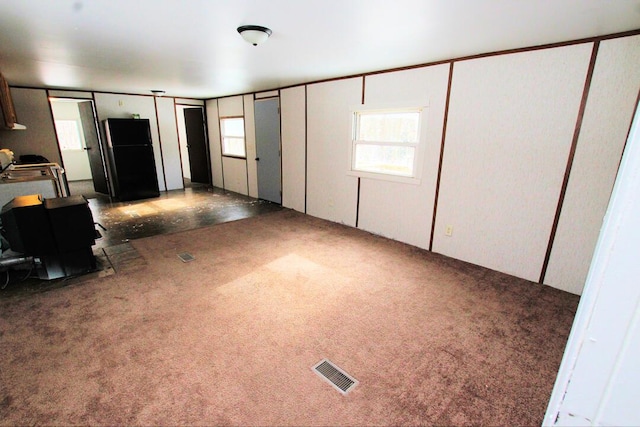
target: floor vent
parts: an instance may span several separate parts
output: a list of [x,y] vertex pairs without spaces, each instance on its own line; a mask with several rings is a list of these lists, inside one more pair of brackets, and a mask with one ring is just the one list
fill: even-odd
[[182,252],[184,253],[179,253],[178,256],[184,263],[189,262],[195,260],[195,257],[189,253],[187,252]]
[[312,368],[319,376],[333,386],[337,390],[344,395],[354,388],[359,382],[347,374],[341,369],[327,359],[323,359]]

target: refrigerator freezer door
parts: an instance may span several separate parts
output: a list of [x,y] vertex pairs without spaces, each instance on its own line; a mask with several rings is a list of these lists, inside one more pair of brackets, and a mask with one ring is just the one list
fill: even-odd
[[119,146],[142,145],[152,145],[150,130],[150,123],[148,119],[124,119],[112,118],[105,121],[108,144],[109,148]]

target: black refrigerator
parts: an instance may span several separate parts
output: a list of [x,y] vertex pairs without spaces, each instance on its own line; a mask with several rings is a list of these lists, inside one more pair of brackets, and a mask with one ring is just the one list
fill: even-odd
[[135,200],[155,197],[159,197],[159,190],[150,129],[149,119],[129,119],[111,118],[104,121],[104,125],[106,137],[106,149],[111,197],[121,201]]

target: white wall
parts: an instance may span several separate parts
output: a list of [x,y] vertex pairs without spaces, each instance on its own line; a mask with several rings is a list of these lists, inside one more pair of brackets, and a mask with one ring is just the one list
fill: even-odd
[[140,114],[141,118],[149,119],[160,192],[161,191],[180,189],[184,188],[182,176],[176,115],[173,98],[159,97],[155,98],[150,96],[95,93],[96,109],[100,123],[102,137],[104,137],[104,130],[102,121],[108,118],[131,118],[133,113]]
[[[247,160],[223,156],[221,156],[224,188],[231,191],[246,195],[248,194]],[[218,122],[217,131],[218,151],[220,146],[219,118],[228,117],[241,117],[245,116],[244,100],[243,96],[236,96],[232,97],[224,98],[218,100],[218,118],[208,115],[208,121],[216,120]],[[247,127],[245,122],[245,132]],[[254,138],[254,147],[255,145],[255,136]]]
[[420,182],[415,184],[365,178],[361,179],[359,214],[359,228],[393,239],[402,241],[425,249],[429,248],[438,167],[449,74],[449,64],[376,75],[365,77],[365,107],[387,106],[410,107],[425,107],[420,138],[421,145]]
[[[456,62],[454,68],[433,250],[442,254],[534,281],[539,279],[554,219],[580,104],[591,53],[591,44],[579,45]],[[450,238],[444,232],[447,225],[453,226],[453,234]]]
[[[179,153],[174,104],[173,98],[157,98],[157,106],[152,96],[58,90],[10,88],[20,123],[27,125],[27,131],[0,131],[0,147],[12,149],[17,156],[24,154],[41,154],[53,162],[61,162],[48,96],[61,98],[94,99],[100,127],[101,138],[104,138],[102,119],[113,117],[129,118],[134,112],[150,120],[151,131],[160,191],[183,188]],[[192,105],[205,105],[203,100],[177,98],[181,103]],[[157,117],[160,121],[160,131],[158,131]]]
[[282,90],[280,94],[281,116],[282,172],[282,206],[305,213],[306,166],[306,89],[304,85]]
[[[433,239],[433,251],[537,282],[541,276],[564,181],[594,43],[589,42],[552,48],[538,49],[453,62],[449,109],[445,112],[449,64],[396,71],[280,89],[283,175],[283,205],[318,217],[355,226],[363,229],[423,248]],[[618,164],[640,82],[639,36],[601,41],[573,164],[544,283],[574,293],[580,293]],[[420,183],[413,184],[361,178],[358,193],[358,178],[348,174],[352,108],[361,106],[363,93],[366,106],[428,104],[424,154]],[[239,113],[241,97],[222,98],[219,102],[236,106],[229,109]],[[238,175],[241,184],[242,165],[234,165],[224,174]],[[443,154],[439,148],[446,114],[447,125]],[[443,157],[440,187],[436,188],[440,153]],[[434,236],[431,231],[436,193],[438,198]],[[218,118],[214,100],[206,103]],[[453,226],[453,236],[445,236],[445,227]]]
[[[362,97],[362,77],[346,79],[308,85],[307,92],[307,213],[313,216],[349,225],[355,227],[357,204],[357,177],[346,175],[349,168],[348,154],[350,148],[351,108],[360,104]],[[297,178],[304,181],[303,175]]]
[[206,101],[197,99],[181,98],[174,98],[174,102],[177,104],[181,105],[198,106],[205,106],[205,102]]
[[155,98],[159,128],[162,154],[163,158],[164,174],[167,190],[183,189],[184,185],[179,147],[178,131],[174,101],[172,98],[157,97]]
[[163,172],[163,163],[162,154],[159,137],[154,98],[150,96],[129,95],[105,93],[96,93],[95,96],[96,109],[100,125],[101,137],[105,138],[103,121],[109,118],[131,118],[133,114],[139,114],[141,119],[149,119],[157,174],[158,174],[158,183],[160,191],[164,191],[167,189]]
[[61,159],[58,146],[48,98],[46,89],[10,88],[13,101],[19,123],[25,125],[28,129],[21,131],[0,130],[0,148],[8,148],[14,152],[17,161],[20,155],[31,154],[41,155],[47,158],[50,162],[61,163]]
[[245,95],[243,100],[244,106],[245,132],[247,167],[248,189],[248,195],[257,199],[258,195],[257,164],[255,158],[257,157],[256,150],[255,122],[254,105],[253,95]]
[[222,161],[220,133],[218,100],[215,99],[206,101],[206,113],[207,119],[208,137],[210,148],[212,175],[213,184],[215,187],[224,188],[224,178],[222,168]]
[[637,257],[640,252],[640,110],[638,110],[633,128],[630,135],[606,216],[571,333],[544,421],[544,425],[572,426],[585,425],[608,426],[640,426],[640,412],[637,407],[640,394],[640,370],[637,365],[640,358],[640,288],[637,281],[640,276],[640,264]]
[[544,283],[577,294],[581,293],[617,171],[640,85],[640,36],[604,41],[600,44],[573,165]]
[[60,98],[67,98],[80,99],[93,100],[93,92],[80,91],[58,90],[53,89],[48,91],[49,97]]

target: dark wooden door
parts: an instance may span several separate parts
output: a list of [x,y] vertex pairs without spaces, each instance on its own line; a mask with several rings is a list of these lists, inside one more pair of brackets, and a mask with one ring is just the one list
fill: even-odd
[[203,108],[185,108],[184,112],[189,162],[192,182],[210,184],[211,182],[211,175],[209,165],[209,156],[206,141],[203,112]]
[[78,104],[87,153],[94,187],[95,191],[100,193],[109,194],[103,154],[100,146],[94,113],[92,100],[91,101],[78,102]]

